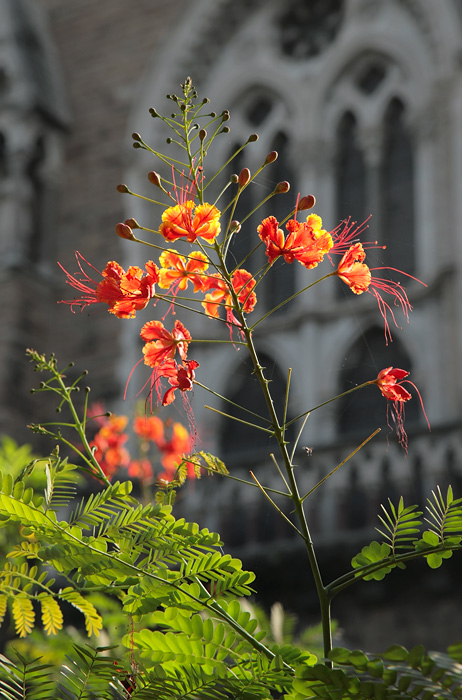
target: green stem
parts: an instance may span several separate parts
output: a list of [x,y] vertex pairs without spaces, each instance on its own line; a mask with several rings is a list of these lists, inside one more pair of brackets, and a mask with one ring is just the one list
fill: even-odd
[[223,258],[218,250],[223,273],[227,281],[235,312],[238,316],[241,326],[241,331],[245,338],[248,349],[254,368],[254,372],[260,384],[269,413],[275,437],[278,443],[284,466],[290,491],[290,496],[293,502],[301,533],[305,546],[317,593],[320,606],[324,652],[327,665],[331,666],[328,655],[332,647],[331,620],[330,615],[330,600],[326,592],[323,582],[305,514],[302,499],[299,494],[298,487],[284,437],[284,431],[287,425],[280,425],[269,388],[269,383],[264,374],[264,370],[260,362],[252,337],[252,329],[247,326],[246,319],[233,286]]

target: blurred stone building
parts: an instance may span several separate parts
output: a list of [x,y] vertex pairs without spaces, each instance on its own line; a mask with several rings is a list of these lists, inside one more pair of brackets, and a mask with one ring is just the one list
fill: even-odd
[[[129,372],[141,355],[136,322],[121,322],[96,307],[77,316],[55,302],[73,295],[55,261],[74,271],[76,249],[100,269],[109,258],[132,264],[143,252],[115,237],[114,224],[130,216],[150,226],[160,214],[139,200],[115,192],[120,181],[143,195],[150,190],[145,175],[156,163],[131,147],[130,133],[138,130],[149,143],[163,143],[165,135],[147,109],[170,109],[164,99],[190,74],[201,95],[209,96],[216,110],[231,109],[231,131],[210,154],[211,166],[223,161],[255,130],[260,137],[233,166],[255,169],[272,148],[280,152],[277,163],[249,189],[247,205],[256,205],[281,179],[291,180],[293,193],[316,194],[316,209],[329,229],[348,216],[360,222],[372,215],[366,237],[388,246],[373,257],[374,267],[393,266],[426,282],[424,287],[410,277],[407,288],[413,309],[410,325],[393,332],[393,343],[385,346],[382,321],[373,296],[355,297],[335,279],[298,298],[260,327],[254,337],[272,377],[275,396],[284,396],[288,366],[294,370],[288,410],[292,417],[374,376],[390,364],[412,370],[411,378],[420,389],[433,431],[429,433],[416,397],[407,410],[409,453],[405,456],[386,426],[384,398],[373,387],[343,402],[332,403],[310,416],[303,434],[299,459],[302,488],[308,491],[379,425],[385,430],[318,492],[308,509],[311,526],[332,576],[340,575],[363,543],[373,538],[379,504],[403,494],[407,503],[424,503],[432,488],[452,483],[460,496],[462,477],[462,303],[462,3],[458,0],[200,0],[196,1],[138,0],[136,4],[117,0],[0,0],[0,275],[3,289],[0,320],[0,431],[27,440],[23,425],[38,418],[38,402],[27,393],[35,381],[23,353],[28,345],[89,369],[94,398],[119,401]],[[269,599],[282,577],[293,601],[297,599],[298,574],[290,564],[301,554],[291,532],[254,492],[227,481],[205,480],[194,485],[183,504],[188,516],[203,519],[204,503],[212,501],[216,506],[202,523],[221,532],[232,549],[260,572],[259,582]],[[457,637],[456,600],[447,595],[458,576],[449,566],[428,579],[420,598],[415,600],[412,575],[388,584],[364,584],[357,592],[371,622],[352,642],[375,648],[396,639],[396,619],[408,614],[400,641],[411,645],[415,640],[441,646]],[[271,445],[202,408],[211,398],[196,390],[193,404],[202,447],[218,454],[243,477],[250,467],[270,486],[277,487],[267,463]],[[259,410],[260,399],[244,357],[231,348],[195,353],[216,392]],[[259,290],[260,314],[307,284],[302,266],[275,266],[272,282]],[[239,238],[236,258],[254,248],[256,218]],[[212,337],[217,330],[211,321],[197,317],[188,326],[196,337]],[[257,215],[283,216],[294,203],[280,198]],[[393,585],[400,586],[403,609],[392,615]],[[346,627],[353,613],[348,596],[339,616]],[[405,608],[406,598],[417,603],[413,613]],[[416,609],[426,606],[422,620]],[[299,606],[309,613],[305,598]]]

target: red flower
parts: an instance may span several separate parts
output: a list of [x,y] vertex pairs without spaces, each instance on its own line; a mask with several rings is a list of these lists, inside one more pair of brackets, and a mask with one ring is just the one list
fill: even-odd
[[393,268],[384,267],[371,269],[363,262],[366,256],[363,245],[355,242],[342,257],[335,274],[348,285],[355,294],[360,294],[366,291],[372,294],[377,300],[380,312],[385,322],[385,336],[387,344],[392,339],[387,316],[389,312],[395,326],[399,328],[392,307],[382,298],[382,293],[389,294],[395,298],[395,304],[400,305],[407,322],[412,308],[409,301],[405,290],[400,283],[392,280],[373,276],[371,273],[377,270],[388,270],[405,275],[423,284],[420,280]]
[[360,294],[368,290],[371,283],[371,273],[369,267],[363,262],[366,256],[366,254],[361,243],[354,243],[348,250],[341,259],[337,269],[337,274],[341,280],[347,284],[355,294]]
[[220,211],[213,205],[206,203],[195,206],[194,201],[188,200],[181,204],[178,204],[165,210],[162,216],[162,223],[158,229],[167,241],[173,241],[180,238],[184,238],[191,243],[195,242],[198,236],[204,238],[207,242],[212,243],[220,232],[221,229],[219,220],[221,215]]
[[390,367],[380,371],[375,382],[387,400],[404,402],[411,399],[411,394],[400,384],[398,382],[403,380],[410,374],[406,370]]
[[164,425],[162,420],[156,416],[138,416],[134,418],[133,427],[135,434],[146,441],[151,441],[157,444],[162,444],[164,439]]
[[168,376],[168,380],[171,387],[165,394],[162,400],[162,405],[169,405],[175,400],[175,392],[178,388],[182,392],[190,391],[193,387],[193,383],[195,376],[195,370],[199,365],[198,361],[192,360],[190,361],[186,361],[181,365],[176,365],[173,360],[175,366],[174,370],[169,372],[169,374],[162,374],[163,366],[159,367],[159,373],[163,376]]
[[104,473],[110,478],[117,472],[119,468],[128,466],[130,462],[130,457],[128,452],[123,445],[128,439],[128,435],[124,432],[128,421],[127,417],[112,415],[105,418],[104,424],[96,434],[94,438],[90,443],[90,447],[95,448],[94,454],[100,465]]
[[[232,313],[233,302],[228,284],[221,274],[217,273],[206,278],[205,287],[208,290],[213,290],[207,293],[202,304],[208,316],[218,318],[219,316],[219,307],[222,305],[226,307],[228,320],[229,323],[237,322]],[[254,308],[257,301],[256,294],[252,291],[256,284],[256,282],[251,273],[243,269],[236,269],[231,277],[231,283],[241,305],[244,313],[250,313]]]
[[[161,462],[166,472],[160,475],[160,479],[164,481],[170,481],[174,478],[177,468],[186,455],[190,453],[193,445],[193,439],[188,431],[182,424],[175,422],[173,425],[171,438],[164,446]],[[188,463],[188,478],[195,478],[194,465]]]
[[177,290],[186,290],[190,281],[194,284],[194,292],[200,291],[203,287],[205,278],[203,274],[208,267],[208,262],[206,256],[202,253],[198,251],[192,252],[187,258],[179,254],[176,250],[168,249],[161,254],[159,260],[162,269],[159,272],[159,285],[161,288],[168,289],[174,284]]
[[[189,178],[190,185],[185,187],[177,187],[173,168],[172,170],[174,195],[177,202],[175,206],[167,208],[162,215],[162,223],[158,229],[167,241],[172,241],[183,238],[191,243],[195,242],[198,236],[210,243],[212,243],[220,232],[220,211],[213,205],[206,203],[196,205],[194,200],[197,187],[197,179]],[[182,182],[185,176],[182,175]]]
[[[155,294],[155,285],[159,279],[157,266],[152,261],[148,261],[145,266],[145,272],[138,267],[132,266],[126,271],[115,261],[108,262],[102,273],[85,260],[81,254],[76,252],[77,261],[80,271],[75,276],[67,272],[63,266],[58,263],[67,276],[66,282],[83,294],[80,298],[62,302],[70,305],[73,312],[76,305],[82,310],[87,306],[94,303],[106,303],[109,307],[109,312],[120,318],[131,318],[135,316],[136,311],[144,309]],[[83,268],[82,261],[103,278],[98,282],[92,279]]]
[[147,341],[143,348],[144,360],[145,364],[151,367],[156,367],[162,364],[166,360],[174,358],[177,349],[182,359],[186,361],[188,344],[191,340],[191,336],[189,332],[180,321],[176,320],[172,332],[167,331],[161,321],[154,320],[146,323],[141,330],[140,334],[142,339]]
[[143,459],[131,461],[127,471],[129,476],[133,478],[137,478],[141,481],[150,481],[153,477],[153,471],[152,466],[150,462],[147,458],[143,458]]
[[[402,384],[407,383],[415,389],[420,400],[421,405],[429,430],[430,426],[424,407],[421,395],[414,383],[407,379],[409,372],[398,368],[389,367],[380,371],[376,379],[370,382],[376,384],[379,388],[382,394],[389,402],[387,406],[387,419],[389,416],[389,409],[391,405],[391,414],[397,436],[399,440],[399,444],[407,451],[408,438],[404,428],[404,404],[413,397]],[[389,421],[387,421],[391,428]]]
[[287,264],[297,260],[308,269],[314,268],[322,261],[325,254],[329,251],[333,244],[332,236],[322,228],[322,221],[319,216],[312,214],[307,217],[306,222],[301,223],[294,219],[289,220],[286,226],[289,233],[285,239],[282,230],[278,228],[279,224],[274,216],[264,219],[258,229],[259,236],[266,246],[266,254],[271,265],[278,257],[283,256]]

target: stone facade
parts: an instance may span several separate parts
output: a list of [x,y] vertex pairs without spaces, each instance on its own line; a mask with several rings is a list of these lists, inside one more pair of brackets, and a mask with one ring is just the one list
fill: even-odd
[[[362,452],[323,491],[310,513],[312,527],[322,544],[322,555],[334,577],[341,557],[332,547],[342,531],[343,560],[372,536],[379,503],[402,492],[412,501],[422,501],[436,484],[461,486],[462,297],[462,131],[461,12],[458,0],[340,0],[281,3],[277,0],[176,0],[137,0],[136,9],[123,0],[0,0],[0,277],[4,291],[0,305],[0,431],[27,440],[24,424],[38,419],[38,401],[27,394],[35,380],[23,356],[29,345],[87,369],[95,398],[119,401],[127,375],[140,356],[135,324],[117,320],[98,308],[75,315],[56,301],[73,296],[55,262],[75,270],[74,250],[79,250],[98,268],[111,258],[134,263],[143,252],[115,237],[114,224],[130,216],[149,223],[156,214],[139,200],[116,193],[115,186],[124,181],[136,192],[147,193],[146,171],[154,167],[151,160],[131,147],[130,133],[137,130],[148,141],[162,143],[164,135],[148,113],[149,106],[167,107],[163,98],[190,74],[202,94],[211,98],[216,109],[231,108],[231,134],[220,141],[209,160],[218,162],[255,130],[261,137],[241,162],[253,170],[275,146],[291,177],[277,170],[258,184],[264,194],[278,179],[291,179],[295,192],[314,193],[327,228],[349,213],[357,219],[371,215],[370,232],[389,247],[376,264],[395,265],[427,283],[426,288],[409,279],[413,317],[388,348],[377,341],[378,313],[374,298],[351,299],[332,285],[296,300],[284,314],[275,316],[255,338],[279,380],[291,365],[295,379],[289,409],[292,415],[318,404],[389,365],[408,361],[413,380],[420,387],[433,433],[417,410],[408,414],[410,442],[407,459],[384,436]],[[201,518],[212,487],[217,506],[205,524],[222,532],[232,547],[274,585],[265,592],[269,601],[277,588],[274,570],[288,570],[286,556],[300,555],[289,535],[253,496],[228,482],[216,485],[205,481],[188,493],[186,515]],[[358,425],[344,418],[348,405],[332,405],[310,417],[300,444],[312,447],[312,457],[300,456],[307,490],[345,457],[366,436],[376,403],[357,403]],[[222,455],[244,473],[250,463],[267,473],[266,451],[246,441],[229,451],[234,438],[217,415],[203,410],[204,396],[196,390],[194,407],[202,447]],[[250,387],[240,354],[231,349],[196,354],[220,394]],[[380,647],[397,638],[383,626],[393,589],[385,584],[369,595],[371,624],[351,643]],[[450,604],[447,598],[442,629],[410,622],[403,643],[419,640],[442,647],[458,636],[448,625]],[[216,330],[208,319],[197,319],[190,329],[201,337],[212,337]],[[281,289],[301,289],[305,281],[300,268],[291,279],[280,279]],[[259,308],[270,307],[274,290],[267,288],[259,297]],[[456,573],[450,569],[436,583],[445,592]],[[340,609],[341,624],[350,617],[351,600]],[[299,606],[308,617],[312,613],[306,601]],[[412,574],[404,584],[412,592]]]

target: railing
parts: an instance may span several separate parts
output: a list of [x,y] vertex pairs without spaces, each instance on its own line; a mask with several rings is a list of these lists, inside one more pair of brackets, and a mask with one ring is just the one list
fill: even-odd
[[[355,455],[306,500],[306,511],[311,531],[318,547],[374,537],[374,528],[379,525],[377,514],[381,512],[380,503],[387,504],[389,498],[396,505],[401,494],[406,505],[417,504],[422,508],[437,485],[445,492],[449,483],[453,486],[455,497],[462,496],[462,424],[434,428],[432,432],[409,431],[409,449],[407,455],[396,443],[387,444],[386,438],[376,438]],[[240,557],[257,549],[261,543],[272,542],[272,548],[258,548],[270,552],[277,548],[297,547],[297,534],[278,514],[256,486],[252,488],[230,479],[205,476],[199,483],[191,482],[180,499],[179,508],[185,517],[196,519],[201,525],[220,533],[229,549]],[[297,478],[301,495],[307,493],[356,448],[358,443],[343,441],[332,447],[313,448],[311,455],[301,451],[297,456]],[[282,490],[280,480],[273,465],[243,456],[243,461],[250,465],[248,469],[239,468],[232,471],[233,476],[250,481],[249,470],[253,471],[262,485],[268,489]],[[269,491],[270,495],[290,519],[290,501]]]

